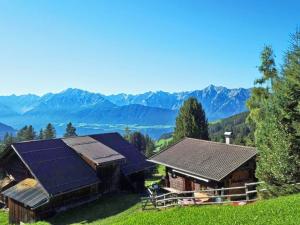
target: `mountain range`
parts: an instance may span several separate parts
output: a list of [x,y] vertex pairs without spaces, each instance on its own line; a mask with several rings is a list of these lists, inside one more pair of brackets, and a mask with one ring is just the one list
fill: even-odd
[[131,126],[135,129],[144,129],[158,134],[162,132],[154,132],[153,130],[162,130],[167,131],[172,130],[179,109],[184,101],[190,97],[195,97],[201,102],[210,121],[221,119],[247,110],[245,104],[246,100],[250,97],[251,90],[242,88],[230,89],[211,85],[204,89],[186,92],[170,93],[161,91],[155,92],[148,92],[136,95],[128,94],[105,95],[72,88],[63,91],[59,93],[50,93],[40,96],[31,94],[18,96],[14,95],[6,96],[0,96],[0,121],[13,127],[18,128],[27,124],[31,124],[38,128],[44,127],[46,123],[51,122],[59,127],[63,127],[67,121],[72,121],[83,133],[89,132],[107,131],[108,127],[115,130],[122,129],[126,126]]
[[16,130],[9,126],[2,123],[0,123],[0,140],[4,140],[3,139],[6,133],[15,134],[16,132]]

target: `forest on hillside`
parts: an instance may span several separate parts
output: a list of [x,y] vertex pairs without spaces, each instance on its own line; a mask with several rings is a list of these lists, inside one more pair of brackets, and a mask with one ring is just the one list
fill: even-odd
[[[208,125],[209,139],[212,141],[225,143],[225,139],[224,132],[228,131],[232,132],[231,144],[242,145],[253,146],[254,131],[249,124],[247,124],[246,120],[250,112],[244,112],[230,117],[213,122],[209,123]],[[173,133],[166,133],[161,136],[156,143],[157,151],[164,149],[174,143],[173,138]]]
[[220,120],[216,122],[212,123],[209,124],[209,132],[210,140],[218,142],[225,142],[224,132],[229,131],[233,132],[232,133],[232,137],[231,142],[232,144],[245,145],[252,145],[253,135],[253,131],[250,126],[246,123],[246,119],[249,114],[249,112],[245,112],[238,114],[225,119]]

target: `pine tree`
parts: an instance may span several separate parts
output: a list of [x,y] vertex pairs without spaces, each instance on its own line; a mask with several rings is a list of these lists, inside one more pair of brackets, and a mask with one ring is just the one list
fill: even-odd
[[43,140],[44,138],[44,133],[43,129],[40,129],[40,131],[38,137],[39,140]]
[[[247,118],[247,123],[252,129],[250,130],[255,130],[257,124],[261,122],[265,117],[265,106],[267,103],[273,89],[274,84],[278,79],[278,75],[275,62],[275,56],[271,47],[266,45],[261,53],[261,64],[258,68],[262,75],[261,78],[255,80],[254,85],[257,85],[252,89],[252,93],[250,98],[247,102],[247,106],[250,112]],[[248,145],[255,145],[255,139],[251,133],[248,137],[247,142]]]
[[278,109],[276,112],[277,118],[288,137],[287,139],[289,143],[289,155],[291,158],[290,166],[293,166],[292,176],[293,176],[290,182],[300,182],[300,115],[300,31],[298,31],[292,36],[291,45],[285,56],[285,62],[283,66],[282,77],[281,82],[277,85],[274,99]]
[[11,149],[11,145],[15,142],[15,139],[13,135],[9,133],[6,133],[3,140],[3,143],[0,149],[0,154],[3,151],[9,151]]
[[36,137],[36,133],[32,125],[29,125],[29,126],[26,132],[26,137],[25,135],[26,140],[34,140]]
[[291,135],[286,132],[284,128],[280,123],[276,114],[276,109],[272,103],[266,110],[266,116],[263,121],[258,124],[255,135],[256,139],[256,144],[259,151],[259,156],[257,164],[256,172],[256,176],[260,181],[264,181],[263,188],[267,189],[267,192],[262,193],[265,197],[274,196],[278,196],[283,194],[292,193],[293,188],[289,184],[296,182],[293,177],[296,170],[294,157],[290,155],[290,151],[291,147],[289,139],[291,138]]
[[143,153],[145,153],[146,149],[146,142],[144,137],[142,133],[137,131],[132,133],[131,133],[129,137],[129,140],[128,141],[135,146],[137,150]]
[[56,137],[56,132],[54,127],[50,122],[46,127],[44,131],[43,138],[46,139],[52,139]]
[[64,137],[72,137],[77,136],[76,132],[76,128],[73,126],[71,122],[70,121],[67,125],[65,135],[64,133]]
[[125,126],[124,136],[123,134],[124,139],[127,139],[125,140],[130,141],[130,137],[132,133],[131,132],[130,128],[127,126],[126,128]]
[[186,100],[181,108],[178,116],[176,119],[176,125],[174,133],[174,141],[177,141],[183,139],[184,137],[188,137],[207,140],[209,139],[208,128],[208,123],[203,109],[201,103],[198,103],[197,99],[195,98],[188,98],[190,99]]
[[293,38],[292,45],[285,57],[285,63],[280,77],[276,77],[276,79],[271,80],[272,90],[267,92],[268,95],[260,109],[262,113],[260,118],[256,117],[256,124],[255,138],[257,147],[259,151],[259,156],[257,164],[256,176],[261,180],[265,182],[264,187],[269,191],[264,194],[271,196],[294,193],[299,191],[299,187],[293,184],[300,181],[300,95],[300,35],[298,31]]
[[27,128],[28,130],[28,126],[27,125],[25,126],[18,131],[17,134],[17,138],[19,141],[23,141],[27,140],[25,139]]
[[274,84],[274,80],[275,82],[278,78],[278,76],[275,61],[275,56],[273,52],[273,50],[271,46],[265,46],[261,54],[261,64],[259,67],[259,71],[263,74],[262,78],[256,80],[255,83],[256,84],[263,84],[267,83],[267,89],[272,88]]
[[36,134],[32,125],[27,126],[27,125],[25,126],[18,131],[17,136],[17,140],[19,141],[23,141],[34,140],[36,138]]
[[144,138],[145,138],[146,146],[145,155],[148,159],[150,157],[154,154],[155,148],[155,144],[151,137],[149,135],[145,135]]
[[154,142],[149,135],[144,135],[140,132],[137,131],[133,132],[132,132],[128,129],[124,137],[127,141],[135,146],[137,150],[144,154],[146,157],[150,157],[154,154],[155,148],[155,144]]

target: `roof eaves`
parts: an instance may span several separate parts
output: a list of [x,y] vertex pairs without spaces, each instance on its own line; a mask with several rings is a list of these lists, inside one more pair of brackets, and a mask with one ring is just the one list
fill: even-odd
[[206,179],[217,181],[220,181],[215,178],[210,177],[201,175],[202,174],[197,174],[193,172],[187,170],[174,166],[161,162],[154,160],[147,160],[147,161],[158,164],[163,165],[167,167],[169,167],[175,169],[180,170],[184,172],[188,173],[195,176],[200,176]]
[[49,198],[50,196],[50,195],[43,185],[42,184],[37,177],[32,171],[25,161],[18,152],[15,147],[13,143],[11,146],[22,162],[23,162],[26,167],[37,181],[38,181],[42,188],[48,196]]

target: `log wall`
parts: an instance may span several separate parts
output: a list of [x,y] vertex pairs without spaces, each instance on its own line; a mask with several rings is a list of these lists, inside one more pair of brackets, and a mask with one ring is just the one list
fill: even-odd
[[[220,182],[210,181],[211,182],[206,182],[180,174],[174,173],[171,168],[166,167],[166,182],[169,187],[182,191],[199,191],[205,189],[212,189],[224,187],[235,187],[242,186],[246,183],[256,182],[255,173],[255,159],[252,159],[234,171],[226,177]],[[233,190],[228,194],[239,194],[242,190]]]
[[11,199],[8,199],[9,215],[9,223],[12,224],[20,224],[20,222],[29,223],[35,222],[35,221],[37,218],[36,213],[33,211],[27,208],[23,205]]

